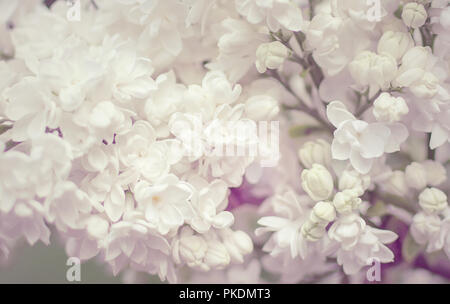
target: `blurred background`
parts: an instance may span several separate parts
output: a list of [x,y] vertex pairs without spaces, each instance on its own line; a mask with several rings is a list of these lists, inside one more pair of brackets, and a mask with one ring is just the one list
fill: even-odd
[[69,282],[66,278],[66,272],[71,266],[66,265],[68,259],[61,241],[56,238],[56,233],[52,235],[51,244],[47,246],[41,242],[39,242],[31,248],[27,243],[18,244],[12,251],[8,262],[0,264],[0,284],[10,284],[14,283],[19,284],[25,284],[29,283],[40,284],[52,283],[57,284],[72,284],[76,283],[89,284],[106,284],[129,283],[161,283],[158,277],[141,274],[136,275],[134,272],[124,272],[115,277],[104,264],[98,263],[94,258],[80,265],[81,282]]

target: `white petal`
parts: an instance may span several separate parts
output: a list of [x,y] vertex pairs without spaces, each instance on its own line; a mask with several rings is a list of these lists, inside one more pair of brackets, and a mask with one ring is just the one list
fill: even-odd
[[332,101],[327,107],[327,116],[330,122],[337,128],[344,122],[350,120],[355,120],[356,118],[348,111],[343,103],[339,101]]
[[367,126],[361,135],[360,139],[361,149],[361,155],[365,158],[374,158],[382,156],[385,149],[385,144],[388,139],[390,134],[390,130],[382,124],[375,123]]
[[449,139],[449,135],[448,131],[443,128],[439,125],[435,124],[432,130],[431,140],[430,141],[429,145],[431,149],[434,149],[442,145]]
[[234,217],[232,213],[227,211],[224,211],[215,216],[212,222],[214,227],[220,229],[227,228],[225,227],[230,227],[234,222]]
[[392,153],[400,150],[400,145],[408,138],[409,134],[408,130],[403,124],[399,123],[395,123],[388,126],[391,131],[391,136],[390,136],[385,148],[385,152],[390,153]]
[[367,174],[370,170],[372,166],[373,160],[374,159],[367,159],[362,157],[359,152],[352,150],[350,157],[350,161],[352,165],[359,173],[363,174]]
[[349,143],[340,143],[338,140],[334,139],[331,146],[332,154],[333,159],[342,160],[346,160],[350,157],[351,147]]

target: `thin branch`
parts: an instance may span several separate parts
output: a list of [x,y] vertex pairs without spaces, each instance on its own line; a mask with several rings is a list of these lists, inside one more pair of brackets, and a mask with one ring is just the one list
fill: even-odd
[[310,54],[307,59],[310,69],[309,68],[310,74],[310,75],[317,90],[319,90],[320,85],[324,78],[324,76],[322,70],[317,64],[314,59],[312,54]]
[[429,144],[431,140],[432,133],[428,133],[427,136],[427,142],[426,140],[427,148],[427,158],[431,160],[435,160],[436,156],[436,151],[435,149],[431,149]]
[[309,108],[301,98],[297,96],[288,83],[284,81],[276,70],[268,70],[268,74],[279,82],[298,102],[298,106],[294,107],[285,106],[284,108],[290,110],[295,110],[303,112],[307,114],[315,119],[320,123],[331,133],[333,133],[334,129],[332,125],[325,119],[324,119],[316,109]]
[[314,10],[314,0],[309,0],[309,10],[310,20],[312,20],[315,13]]
[[371,98],[372,99],[367,100],[367,102],[357,110],[355,116],[357,117],[361,117],[373,104],[376,99],[380,96],[383,91],[379,91],[376,95]]
[[306,38],[305,34],[304,33],[299,31],[300,32],[294,32],[294,36],[296,40],[299,45],[300,49],[301,49],[303,53],[304,52],[303,43]]
[[96,0],[92,0],[90,1],[92,5],[93,5],[96,10],[98,10],[99,7],[98,6],[96,2],[94,1]]

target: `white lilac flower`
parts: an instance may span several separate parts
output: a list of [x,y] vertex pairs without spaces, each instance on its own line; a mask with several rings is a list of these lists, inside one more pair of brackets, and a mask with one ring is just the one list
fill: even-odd
[[170,153],[170,141],[156,141],[156,133],[152,126],[146,121],[142,120],[136,122],[127,132],[116,137],[116,141],[119,148],[118,153],[120,159],[124,167],[131,171],[130,174],[135,174],[138,176],[142,176],[151,181],[158,179],[169,173],[170,166],[178,161],[181,156],[176,154]]
[[85,228],[83,221],[90,215],[93,205],[85,193],[77,188],[76,185],[71,182],[63,182],[55,186],[54,193],[49,197],[45,203],[46,212],[49,223],[54,223],[59,230],[64,231],[68,229],[80,229]]
[[231,212],[224,210],[228,203],[227,199],[228,189],[226,183],[221,180],[215,180],[210,183],[198,176],[189,177],[189,181],[197,190],[194,194],[191,200],[192,208],[196,211],[194,217],[188,221],[192,228],[199,233],[206,233],[212,226],[215,228],[220,229],[231,226],[234,222],[234,218]]
[[285,251],[289,252],[292,258],[300,256],[304,259],[308,254],[306,242],[301,233],[301,228],[308,218],[308,212],[307,210],[310,199],[304,196],[297,196],[293,191],[289,191],[281,195],[277,195],[270,199],[276,216],[264,216],[257,222],[264,227],[258,228],[255,232],[257,236],[270,232],[274,232],[269,240],[264,246],[263,250],[269,252],[273,257]]
[[105,259],[111,266],[114,273],[117,273],[129,264],[137,270],[145,270],[151,273],[159,275],[162,280],[166,278],[170,281],[176,281],[174,270],[169,257],[170,246],[166,239],[159,235],[154,233],[150,227],[144,221],[133,218],[112,225],[106,240],[105,249]]
[[394,254],[384,245],[392,242],[397,238],[396,234],[390,231],[377,229],[366,225],[364,220],[354,213],[349,214],[342,216],[331,226],[328,232],[329,238],[338,243],[337,260],[338,264],[343,266],[345,273],[352,274],[358,272],[361,268],[370,264],[372,259],[377,259],[383,263],[393,262]]
[[[448,144],[450,137],[450,41],[448,0],[380,0],[371,4],[358,0],[309,1],[305,0],[114,0],[78,1],[70,8],[65,1],[0,1],[0,263],[9,262],[24,240],[30,245],[50,242],[50,231],[58,234],[68,256],[101,261],[117,275],[123,270],[126,282],[143,274],[157,275],[161,281],[246,283],[363,282],[365,277],[361,269],[375,260],[386,264],[398,258],[385,245],[394,241],[405,224],[411,235],[398,241],[407,255],[414,242],[427,250],[420,253],[428,261],[428,254],[442,249],[450,259],[450,209],[448,205]],[[415,262],[388,269],[399,277],[412,272]],[[393,231],[378,229],[386,223]],[[382,276],[388,283],[396,276]]]
[[164,235],[179,228],[187,220],[193,217],[192,207],[189,201],[193,193],[192,186],[179,180],[175,175],[168,175],[157,181],[156,185],[151,186],[148,182],[142,181],[138,182],[133,189],[138,206],[144,212],[145,218],[151,226],[158,230],[162,234]]
[[395,86],[408,87],[415,96],[419,98],[432,98],[440,91],[440,82],[438,77],[434,73],[433,69],[435,66],[437,61],[429,47],[423,47],[417,46],[408,50],[402,58],[402,63],[400,67],[393,83]]
[[267,1],[247,0],[235,0],[236,8],[239,13],[247,18],[248,22],[255,24],[266,21],[267,25],[271,31],[276,32],[282,27],[288,30],[294,31],[298,31],[302,29],[303,21],[302,12],[300,8],[294,5],[291,1],[285,0],[271,0]]
[[334,101],[327,106],[327,115],[331,122],[337,129],[334,133],[335,137],[331,145],[332,151],[332,158],[340,160],[345,160],[349,159],[353,167],[359,172],[364,174],[369,172],[372,166],[374,159],[380,157],[385,153],[391,153],[400,150],[400,144],[404,142],[408,135],[408,131],[406,127],[399,123],[390,124],[376,123],[368,123],[362,120],[356,119],[346,108],[344,104],[338,101]]
[[51,93],[40,80],[32,77],[27,77],[4,91],[3,94],[6,103],[4,112],[6,117],[17,122],[13,127],[12,132],[12,138],[19,142],[27,139],[34,138],[44,133],[46,126],[50,126],[54,127],[60,111],[56,105]]
[[270,42],[270,37],[267,32],[261,32],[257,26],[248,23],[239,19],[232,18],[228,18],[222,21],[222,25],[225,29],[225,33],[220,38],[217,43],[219,50],[219,54],[217,58],[207,66],[211,68],[224,71],[232,81],[237,81],[243,77],[255,63],[256,59],[256,51],[260,44],[266,42]]
[[366,49],[370,43],[370,39],[368,39],[366,32],[350,20],[343,20],[341,17],[332,15],[328,12],[320,12],[314,16],[310,23],[305,31],[306,36],[305,47],[313,52],[313,57],[320,67],[324,70],[327,75],[333,76],[338,74],[343,71],[348,63],[361,51]]

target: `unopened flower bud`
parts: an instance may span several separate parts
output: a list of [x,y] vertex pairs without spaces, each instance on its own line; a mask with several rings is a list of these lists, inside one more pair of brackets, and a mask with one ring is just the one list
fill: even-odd
[[208,241],[208,248],[205,257],[204,262],[211,268],[217,269],[221,269],[227,266],[230,262],[230,256],[225,246],[220,242],[216,240],[210,240],[212,241]]
[[312,242],[320,240],[324,235],[326,232],[326,230],[324,226],[319,224],[314,223],[311,221],[306,221],[301,228],[301,232],[304,238]]
[[313,164],[312,168],[303,170],[301,174],[302,183],[302,187],[314,201],[319,201],[328,199],[331,195],[334,187],[333,183],[333,179],[329,171],[323,166],[319,164]]
[[402,13],[402,19],[405,24],[406,25],[415,29],[420,27],[425,24],[427,17],[427,13],[423,5],[418,3],[412,2],[411,2],[404,5]]
[[268,95],[260,95],[256,96],[253,96],[246,101],[245,108],[246,116],[251,119],[256,121],[269,120],[279,113],[278,102],[272,97]]
[[416,97],[421,98],[428,99],[433,97],[434,96],[438,93],[439,84],[439,80],[434,74],[429,72],[425,72],[420,80],[409,87],[411,91]]
[[305,168],[311,168],[315,163],[320,164],[326,167],[329,167],[331,162],[331,147],[329,143],[322,139],[318,139],[316,140],[307,142],[299,149],[298,154],[300,160]]
[[370,84],[371,81],[370,76],[370,71],[376,56],[378,56],[374,53],[369,51],[360,52],[348,66],[352,77],[358,84],[364,86]]
[[412,225],[411,223],[410,230],[411,234],[417,244],[426,245],[430,239],[435,238],[435,236],[439,234],[442,225],[442,221],[437,214],[428,214],[424,212],[418,212],[413,218]]
[[264,73],[268,69],[276,69],[280,67],[288,56],[289,56],[289,52],[288,48],[278,41],[268,43],[264,43],[259,46],[256,52],[256,67],[259,73]]
[[344,190],[344,191],[336,193],[335,198],[334,196],[333,202],[334,206],[339,213],[350,213],[358,208],[361,203],[361,200],[355,192],[351,190]]
[[433,186],[437,186],[441,184],[447,180],[447,174],[446,170],[442,164],[436,161],[431,160],[427,160],[422,163],[423,167],[424,166],[426,173],[427,180],[427,184]]
[[366,190],[369,187],[370,183],[370,176],[366,175],[362,175],[357,172],[358,171],[352,170],[345,170],[341,175],[339,179],[339,182],[338,186],[340,191],[346,190],[348,189],[353,190],[356,194],[357,196],[361,196]]
[[392,80],[397,76],[398,69],[396,60],[393,56],[388,53],[383,53],[375,56],[370,72],[370,78],[371,82],[377,83],[379,87],[383,89],[387,89],[390,85]]
[[325,225],[332,221],[336,218],[336,213],[335,209],[331,203],[327,202],[318,202],[314,207],[310,215],[310,220],[314,223]]
[[251,239],[245,232],[241,231],[236,231],[226,230],[222,231],[223,243],[227,249],[227,250],[230,255],[231,259],[235,262],[242,263],[244,260],[244,256],[252,252],[253,248],[253,243]]
[[406,195],[408,191],[408,185],[406,184],[405,173],[402,171],[394,171],[387,181],[383,186],[386,190],[386,191],[391,193],[395,195],[402,196]]
[[401,118],[409,112],[408,106],[406,104],[405,100],[401,97],[396,98],[392,96],[388,93],[383,93],[375,100],[374,104],[373,113],[377,121],[384,122],[390,122],[390,123],[399,121]]
[[440,190],[436,188],[427,188],[420,193],[419,198],[419,204],[423,210],[429,213],[439,213],[444,210],[448,206],[447,197],[445,193]]
[[380,88],[385,89],[389,88],[391,81],[397,76],[397,63],[395,58],[388,53],[376,54],[369,51],[363,51],[358,54],[348,66],[351,75],[357,84],[364,86],[368,85],[373,86],[374,84]]
[[181,237],[179,245],[179,254],[182,259],[187,265],[191,267],[198,266],[202,263],[203,258],[204,258],[208,248],[206,241],[202,238],[198,236],[190,235],[192,236]]
[[378,53],[387,53],[394,57],[397,61],[401,59],[404,54],[411,48],[414,47],[414,42],[411,37],[409,33],[403,32],[398,32],[388,31],[383,34],[378,43],[378,47],[377,49]]
[[419,163],[415,162],[412,163],[406,167],[405,172],[405,178],[406,184],[410,187],[417,189],[422,189],[426,187],[427,183],[427,179],[426,172],[424,166]]

